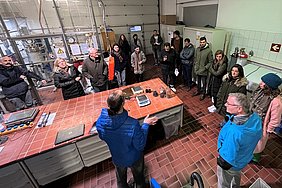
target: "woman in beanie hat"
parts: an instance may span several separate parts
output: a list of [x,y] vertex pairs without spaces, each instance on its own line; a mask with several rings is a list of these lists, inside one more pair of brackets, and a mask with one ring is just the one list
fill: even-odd
[[280,86],[282,82],[281,78],[277,75],[273,73],[269,73],[261,77],[261,81],[257,89],[253,93],[251,99],[251,103],[250,107],[252,111],[258,113],[262,119],[263,123],[263,137],[259,142],[254,152],[254,156],[253,161],[258,162],[260,158],[261,153],[264,149],[268,139],[269,133],[273,132],[274,128],[279,126],[281,120],[282,110],[282,99],[280,95],[280,91],[278,87]]

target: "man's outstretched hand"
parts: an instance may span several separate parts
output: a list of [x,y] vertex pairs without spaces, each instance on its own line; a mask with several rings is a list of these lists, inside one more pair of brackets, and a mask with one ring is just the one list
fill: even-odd
[[149,114],[145,117],[144,122],[145,123],[146,123],[150,125],[155,125],[158,120],[159,119],[155,116],[149,118]]

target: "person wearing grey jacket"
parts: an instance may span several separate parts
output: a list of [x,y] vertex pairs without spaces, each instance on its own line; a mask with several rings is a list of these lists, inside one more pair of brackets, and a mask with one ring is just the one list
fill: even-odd
[[194,93],[193,96],[196,96],[201,94],[200,99],[201,100],[203,100],[205,98],[207,82],[208,70],[210,66],[213,61],[213,56],[212,51],[205,37],[201,37],[200,40],[200,46],[196,49],[195,56],[194,70],[197,77],[197,92]]
[[190,91],[192,86],[192,71],[194,59],[195,48],[194,48],[193,44],[190,43],[190,39],[188,38],[187,37],[184,41],[184,47],[181,52],[180,55],[181,62],[183,66],[183,73],[184,85],[188,86],[188,91]]
[[84,60],[84,63],[82,67],[82,73],[86,78],[90,79],[91,85],[93,88],[95,93],[98,92],[104,91],[108,89],[107,85],[107,81],[108,69],[107,65],[105,61],[100,58],[102,57],[98,54],[98,50],[93,48],[92,47],[89,51],[89,57]]

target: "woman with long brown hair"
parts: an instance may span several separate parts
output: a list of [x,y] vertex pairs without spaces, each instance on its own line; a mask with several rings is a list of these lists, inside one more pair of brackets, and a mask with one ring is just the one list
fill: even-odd
[[209,68],[208,79],[208,95],[213,98],[214,107],[215,105],[216,107],[217,99],[217,95],[220,87],[222,83],[222,79],[223,77],[227,72],[227,58],[224,54],[222,50],[217,50],[215,54],[215,58],[213,62]]

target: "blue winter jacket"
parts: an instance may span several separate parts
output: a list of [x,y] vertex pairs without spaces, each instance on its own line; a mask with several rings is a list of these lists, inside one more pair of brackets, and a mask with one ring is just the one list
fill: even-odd
[[262,136],[262,122],[260,118],[257,113],[253,113],[245,123],[241,125],[237,125],[230,120],[224,125],[219,134],[218,141],[218,150],[221,157],[226,161],[233,166],[230,170],[236,170],[238,171],[244,168],[251,160],[253,156],[253,152],[258,142]]
[[106,142],[110,150],[112,157],[113,163],[120,167],[129,167],[133,165],[136,161],[140,159],[141,156],[146,143],[149,125],[145,123],[140,127],[138,120],[128,116],[128,113],[125,109],[121,114],[113,115],[113,116],[108,114],[108,109],[103,108],[99,118],[96,123],[97,130],[99,134],[100,139]]

